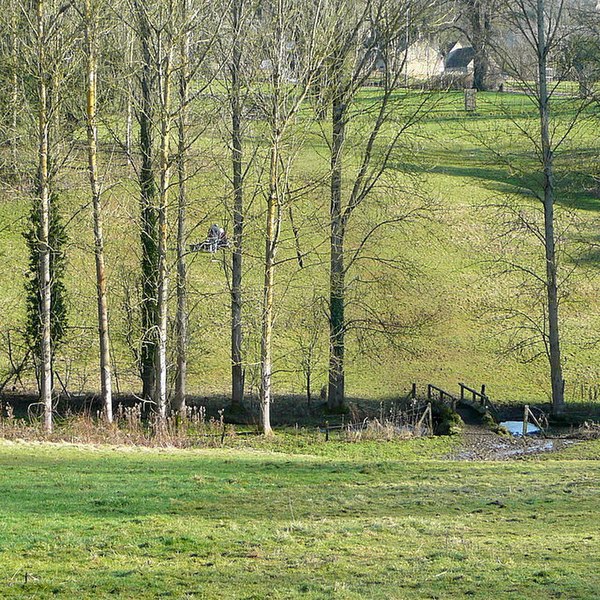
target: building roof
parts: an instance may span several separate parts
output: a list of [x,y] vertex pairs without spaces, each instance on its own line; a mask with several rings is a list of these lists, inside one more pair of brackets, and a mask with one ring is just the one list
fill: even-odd
[[447,69],[466,69],[473,59],[475,52],[473,48],[469,46],[470,47],[459,48],[452,51],[446,56],[445,67]]
[[442,45],[442,46],[440,50],[442,55],[445,57],[449,55],[453,50],[463,47],[463,46],[459,40],[455,40]]

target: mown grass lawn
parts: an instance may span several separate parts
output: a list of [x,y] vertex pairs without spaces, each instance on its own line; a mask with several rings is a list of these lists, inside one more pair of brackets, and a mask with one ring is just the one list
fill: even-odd
[[441,460],[455,442],[440,440],[314,444],[299,445],[290,440],[247,448],[185,451],[128,449],[0,442],[0,598],[415,598],[591,598],[598,597],[600,553],[600,462],[600,444],[596,441],[543,460],[469,463]]

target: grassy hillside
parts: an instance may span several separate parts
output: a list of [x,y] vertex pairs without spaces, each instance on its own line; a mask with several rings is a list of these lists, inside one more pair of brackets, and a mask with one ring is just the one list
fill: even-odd
[[599,456],[598,442],[570,448],[564,456],[557,455],[541,460],[472,463],[439,460],[453,444],[447,440],[418,440],[396,443],[323,444],[299,447],[291,437],[276,453],[267,446],[234,450],[166,451],[1,443],[0,448],[0,595],[5,599],[44,598],[281,598],[526,598],[595,598],[600,582],[596,566],[600,558],[600,539],[595,521],[600,503],[598,461],[583,460]]
[[[458,380],[475,386],[485,383],[494,400],[547,401],[546,365],[543,357],[525,363],[506,351],[515,334],[497,308],[509,306],[537,314],[541,306],[521,279],[490,262],[502,248],[502,219],[493,207],[502,204],[535,207],[523,189],[536,180],[534,149],[522,134],[536,125],[535,107],[523,96],[514,94],[480,94],[477,115],[464,114],[461,92],[427,96],[420,121],[403,140],[393,171],[359,215],[350,236],[351,247],[375,220],[425,204],[421,216],[374,238],[368,253],[401,260],[399,270],[365,262],[353,274],[352,300],[377,306],[379,313],[406,325],[404,334],[391,345],[374,336],[350,333],[347,383],[349,395],[376,399],[406,393],[412,383],[434,383],[455,391]],[[321,301],[327,290],[327,181],[327,158],[324,143],[314,126],[294,165],[295,182],[310,184],[308,193],[294,201],[294,216],[303,252],[308,252],[303,270],[298,268],[290,225],[285,225],[280,258],[289,259],[278,269],[275,387],[281,393],[302,391],[301,346],[312,329],[319,334],[314,384],[317,390],[325,380],[327,329]],[[566,226],[565,272],[570,271],[574,254],[585,259],[565,287],[570,293],[563,306],[566,400],[587,399],[597,391],[599,355],[594,332],[600,330],[600,307],[596,300],[600,291],[594,246],[599,201],[589,176],[598,157],[593,115],[586,114],[557,155],[559,217]],[[70,323],[73,327],[57,368],[72,391],[97,389],[94,286],[91,224],[82,154],[74,153],[73,166],[62,175],[62,204],[69,223],[70,246],[68,284],[71,296]],[[108,175],[106,227],[113,342],[120,391],[137,390],[135,367],[127,341],[126,297],[135,304],[135,281],[138,262],[137,203],[134,178],[121,155],[111,153],[107,147],[103,163]],[[198,394],[227,393],[229,385],[229,346],[227,277],[223,262],[204,255],[190,255],[192,330],[190,392]],[[21,275],[27,260],[21,232],[28,209],[27,197],[7,187],[0,191],[0,299],[2,332],[21,327],[24,312]],[[228,224],[230,196],[223,169],[227,169],[227,155],[220,140],[218,122],[205,131],[193,158],[197,170],[191,182],[190,241],[201,240],[212,221]],[[246,296],[248,365],[246,382],[255,387],[261,276],[263,189],[258,173],[263,158],[259,152],[247,198],[255,196],[247,221]],[[540,266],[540,248],[526,236],[507,244],[523,264],[534,269]],[[568,127],[574,108],[567,97],[557,105],[557,135]],[[424,98],[413,93],[404,97],[398,115],[398,123]],[[259,143],[263,134],[260,123],[253,123],[250,133]],[[360,143],[360,121],[351,134],[352,143]],[[345,169],[350,173],[356,164],[351,156]],[[359,101],[368,106],[369,91]]]

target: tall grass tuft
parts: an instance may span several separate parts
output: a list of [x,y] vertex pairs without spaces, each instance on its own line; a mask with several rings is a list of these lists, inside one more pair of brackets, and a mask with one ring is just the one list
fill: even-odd
[[0,403],[0,437],[12,440],[64,442],[92,444],[130,445],[157,447],[214,447],[223,445],[226,439],[236,436],[234,425],[225,424],[222,410],[217,417],[207,418],[205,407],[187,407],[181,412],[172,414],[165,419],[161,419],[157,413],[145,411],[142,402],[131,406],[118,405],[112,424],[107,424],[102,418],[101,413],[69,414],[55,418],[55,431],[51,434],[44,433],[42,418],[31,413],[28,418],[15,418],[11,405],[7,403]]

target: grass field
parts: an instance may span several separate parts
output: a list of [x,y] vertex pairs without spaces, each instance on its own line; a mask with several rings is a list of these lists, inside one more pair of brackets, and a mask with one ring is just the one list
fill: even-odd
[[600,552],[600,442],[571,446],[565,453],[521,461],[472,463],[442,460],[458,441],[451,438],[397,442],[301,443],[292,435],[235,448],[192,451],[152,450],[0,442],[0,597],[8,599],[193,598],[287,599],[446,598],[590,599],[598,596]]
[[[496,249],[499,219],[488,207],[515,196],[529,203],[521,185],[536,182],[534,151],[520,133],[538,124],[534,105],[522,94],[479,94],[477,115],[464,114],[462,92],[432,94],[419,124],[404,141],[385,193],[361,212],[349,237],[350,247],[377,218],[414,201],[417,194],[425,195],[434,207],[427,217],[381,235],[369,252],[397,256],[404,262],[401,271],[382,271],[372,264],[352,272],[353,281],[368,280],[374,284],[355,287],[351,293],[403,324],[424,317],[421,328],[407,326],[407,333],[394,348],[378,338],[365,347],[353,332],[348,333],[348,395],[376,400],[406,394],[413,380],[421,386],[430,382],[457,392],[458,380],[477,387],[483,382],[494,401],[548,401],[547,366],[543,357],[527,364],[504,352],[510,332],[492,317],[492,308],[514,302],[523,286],[518,278],[502,277],[489,265]],[[600,353],[596,332],[600,330],[597,225],[600,202],[591,176],[597,168],[596,115],[587,112],[556,156],[558,202],[562,218],[571,219],[564,272],[570,271],[573,252],[585,258],[568,285],[569,295],[562,309],[567,401],[594,400],[600,391]],[[310,312],[327,292],[327,179],[295,206],[296,225],[300,228],[302,249],[309,252],[301,271],[293,259],[283,263],[277,271],[274,384],[276,393],[302,393],[301,344],[311,326],[321,331],[313,380],[316,392],[324,382],[327,362],[327,322],[323,311]],[[71,391],[98,390],[91,216],[88,209],[83,149],[76,148],[70,166],[61,177],[62,205],[67,216],[70,241],[68,276],[70,333],[57,361],[58,372]],[[138,199],[133,175],[122,156],[110,153],[108,145],[101,161],[108,174],[106,229],[113,346],[119,391],[129,392],[138,388],[133,356],[126,343],[125,293],[133,294],[138,264]],[[223,263],[196,254],[189,258],[191,322],[189,389],[193,395],[229,393],[228,292]],[[22,274],[27,262],[22,232],[30,201],[25,194],[8,187],[0,189],[0,327],[3,337],[0,366],[7,368],[6,337],[9,330],[17,342],[24,315]],[[193,160],[198,169],[191,183],[190,242],[200,240],[211,221],[228,223],[229,192],[224,173],[227,157],[216,125],[201,138]],[[256,391],[264,202],[260,188],[246,221],[247,249],[245,269],[247,388]],[[295,163],[295,180],[314,183],[327,172],[327,151],[315,128]],[[556,135],[567,129],[574,105],[568,98],[556,101]],[[525,265],[539,266],[540,249],[528,240],[520,247]],[[286,223],[279,258],[294,258],[294,239]],[[421,97],[410,92],[398,110],[410,112]],[[254,123],[249,133],[261,139],[261,123]],[[367,105],[372,91],[366,90],[359,101]],[[30,372],[24,381],[31,390],[35,385]],[[355,168],[350,155],[346,172]],[[526,309],[539,312],[539,303]]]

